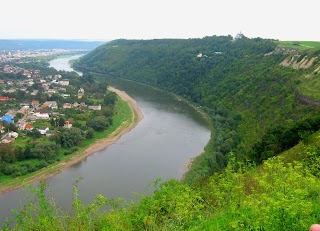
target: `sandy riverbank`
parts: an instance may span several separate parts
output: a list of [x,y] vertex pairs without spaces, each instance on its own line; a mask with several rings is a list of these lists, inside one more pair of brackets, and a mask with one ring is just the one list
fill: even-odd
[[0,188],[0,192],[5,192],[13,190],[21,187],[25,184],[31,183],[36,181],[43,180],[58,173],[71,166],[85,159],[89,156],[95,153],[104,149],[118,141],[122,135],[128,132],[134,128],[144,116],[138,107],[136,101],[124,92],[112,87],[108,87],[109,90],[115,92],[120,98],[128,103],[130,107],[132,112],[132,116],[131,120],[129,124],[124,123],[121,125],[112,133],[106,138],[98,140],[93,144],[88,147],[88,148],[72,158],[67,161],[62,161],[52,166],[49,166],[37,172],[37,173],[26,179],[22,182],[18,182],[14,181],[11,185],[5,186]]

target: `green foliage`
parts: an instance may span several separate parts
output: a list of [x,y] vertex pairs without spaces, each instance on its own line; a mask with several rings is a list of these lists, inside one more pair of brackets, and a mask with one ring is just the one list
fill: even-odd
[[110,105],[114,106],[117,99],[117,97],[116,93],[108,91],[109,92],[105,95],[104,100],[104,104],[106,105]]
[[61,133],[60,138],[61,145],[66,148],[70,148],[77,145],[81,144],[81,143],[85,138],[82,131],[78,128],[75,128],[71,127],[73,128],[67,129]]
[[131,218],[134,230],[145,229],[158,226],[165,226],[174,220],[176,225],[185,228],[195,219],[201,219],[204,207],[202,198],[198,192],[192,189],[187,185],[177,181],[178,180],[171,180],[161,185],[159,189],[155,191],[152,196],[144,196],[138,206],[132,208],[129,215]]
[[33,158],[37,158],[42,159],[47,161],[52,160],[54,160],[57,155],[58,155],[59,145],[56,144],[56,143],[48,141],[43,141],[45,142],[40,142],[35,145],[35,146],[31,151],[31,155]]
[[88,128],[86,132],[86,138],[89,139],[93,138],[94,136],[94,129],[92,128]]
[[260,164],[264,160],[265,160],[296,145],[301,140],[307,141],[310,135],[320,129],[320,113],[300,120],[295,123],[277,124],[271,126],[262,137],[261,141],[257,142],[253,147],[253,150],[251,154],[251,158]]
[[313,100],[320,102],[320,91],[319,93],[320,85],[320,70],[319,73],[315,74],[311,74],[307,75],[302,79],[300,84],[298,85],[298,89],[301,94]]
[[28,135],[29,136],[33,138],[34,139],[40,138],[41,137],[41,133],[36,129],[32,129],[31,131],[27,133]]
[[[39,188],[34,188],[28,187],[30,191],[34,194],[35,198],[34,201],[28,197],[27,202],[23,209],[19,212],[15,211],[16,217],[14,220],[16,227],[12,230],[60,230],[56,229],[62,224],[59,224],[60,220],[54,202],[48,199],[45,193],[47,187],[44,182],[40,182]],[[9,231],[9,228],[4,229]]]
[[95,117],[91,119],[87,122],[87,126],[92,128],[97,131],[102,131],[106,129],[110,124],[110,121],[104,116],[99,116]]

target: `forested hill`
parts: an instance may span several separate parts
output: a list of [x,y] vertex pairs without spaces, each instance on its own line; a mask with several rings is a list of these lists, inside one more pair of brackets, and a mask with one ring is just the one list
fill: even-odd
[[227,165],[229,155],[232,151],[238,160],[248,160],[260,163],[264,160],[294,146],[302,139],[307,139],[310,134],[319,129],[320,116],[317,108],[300,103],[297,96],[302,81],[301,77],[316,69],[319,59],[314,62],[309,69],[296,69],[280,65],[291,53],[297,51],[278,49],[276,41],[258,38],[252,39],[241,36],[234,38],[230,36],[214,36],[201,39],[126,40],[115,40],[97,48],[74,64],[76,68],[82,71],[101,73],[133,80],[151,85],[179,95],[201,106],[210,116],[213,126],[211,139],[204,154],[198,157],[186,177],[187,182],[195,182],[200,177],[207,176]]

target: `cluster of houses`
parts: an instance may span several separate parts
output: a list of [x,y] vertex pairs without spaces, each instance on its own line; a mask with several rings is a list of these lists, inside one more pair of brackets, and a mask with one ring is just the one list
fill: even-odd
[[[23,130],[30,131],[30,132],[34,129],[38,130],[40,134],[49,137],[58,133],[56,130],[51,130],[46,126],[47,127],[42,127],[34,128],[33,123],[34,122],[38,119],[50,119],[49,114],[51,115],[55,114],[52,111],[48,110],[34,110],[33,115],[29,115],[19,120],[15,125],[19,130]],[[14,142],[17,137],[18,139],[19,133],[10,131],[5,131],[3,126],[1,124],[0,127],[0,131],[3,135],[0,142],[3,143],[10,143]],[[9,124],[14,123],[14,122],[13,118],[16,113],[12,111],[10,111],[0,118],[2,122],[3,121]],[[66,120],[63,127],[69,129],[67,128],[71,128],[73,124],[73,120]],[[30,120],[30,123],[25,121]],[[31,118],[34,116],[36,118]]]
[[[12,110],[8,111],[5,115],[0,118],[0,120],[5,122],[9,124],[14,122],[14,118],[18,112],[24,115],[14,124],[19,130],[23,130],[32,131],[34,129],[33,123],[39,120],[49,120],[58,116],[62,115],[58,112],[53,110],[58,108],[58,103],[55,101],[47,101],[42,104],[39,103],[39,100],[33,100],[30,102],[25,102],[20,104],[21,108],[18,110]],[[75,108],[87,108],[90,110],[101,110],[101,105],[93,106],[87,106],[84,102],[80,103],[74,102],[76,103],[67,103],[63,104],[62,109]],[[0,143],[9,143],[13,142],[18,137],[18,133],[7,131],[3,131],[1,125],[0,130],[3,135],[1,139]],[[47,127],[40,127],[36,129],[43,135],[48,137],[56,134],[58,131],[51,130]],[[74,122],[70,120],[66,120],[63,128],[71,128]],[[2,100],[11,100],[13,99],[5,98]]]
[[[8,51],[4,51],[0,52],[0,62],[7,63],[7,62],[16,61],[21,61],[22,58],[28,58],[32,57],[32,58],[48,56],[55,55],[65,54],[69,54],[74,51],[67,50],[63,49],[41,49],[39,50],[20,50]],[[75,50],[78,51],[82,51],[80,50]]]
[[[9,124],[13,124],[19,130],[31,131],[36,128],[42,135],[51,136],[58,132],[55,130],[51,130],[47,127],[34,127],[34,122],[48,120],[57,118],[57,116],[62,116],[57,109],[68,109],[75,108],[82,109],[86,108],[90,110],[101,110],[101,105],[93,106],[89,106],[84,102],[79,103],[77,102],[69,102],[62,105],[59,104],[55,101],[47,101],[40,105],[39,99],[20,103],[20,109],[12,110],[8,111],[4,116],[0,117],[0,121],[3,121]],[[41,77],[39,70],[28,70],[18,67],[13,66],[13,64],[8,65],[4,65],[0,68],[0,72],[4,73],[23,74],[26,78],[17,80],[11,79],[0,79],[0,84],[2,84],[2,92],[9,93],[13,93],[17,91],[22,91],[28,93],[35,98],[41,94],[46,94],[50,96],[54,94],[58,94],[65,99],[69,98],[71,94],[67,94],[67,90],[70,85],[70,81],[67,79],[63,79],[61,75],[49,75],[45,77]],[[12,143],[19,135],[19,133],[10,131],[4,131],[4,127],[0,126],[0,131],[2,134],[0,141],[2,143]],[[79,88],[75,96],[79,99],[85,98],[85,91],[83,88]],[[0,102],[11,101],[15,101],[15,98],[0,95]],[[71,128],[74,122],[70,120],[66,120],[63,128]],[[43,90],[38,90],[38,88],[32,87],[36,83],[41,85]],[[14,119],[17,113],[21,113],[18,121]]]

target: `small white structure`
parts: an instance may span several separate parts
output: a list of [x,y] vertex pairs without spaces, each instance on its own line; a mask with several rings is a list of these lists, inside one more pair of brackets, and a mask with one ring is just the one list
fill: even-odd
[[101,110],[101,105],[97,105],[99,106],[88,106],[88,109],[93,110]]
[[69,80],[61,80],[63,81],[59,81],[59,84],[62,86],[68,86],[69,84]]
[[74,122],[70,120],[66,120],[64,126],[66,128],[71,128],[73,123]]
[[47,127],[41,127],[39,128],[36,129],[43,135],[46,135],[46,132],[50,129]]
[[19,135],[17,132],[10,132],[9,135],[9,137],[16,139]]

